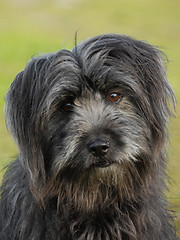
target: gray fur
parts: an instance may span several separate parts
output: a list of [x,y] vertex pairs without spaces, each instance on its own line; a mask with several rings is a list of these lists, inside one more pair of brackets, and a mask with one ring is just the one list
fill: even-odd
[[[172,215],[167,201],[164,196],[166,173],[166,154],[165,147],[168,141],[167,124],[175,101],[173,91],[166,77],[163,62],[163,54],[157,49],[147,43],[135,40],[129,37],[115,34],[107,34],[88,39],[74,47],[72,51],[64,50],[51,54],[32,58],[23,71],[17,75],[6,96],[6,119],[7,125],[19,148],[19,157],[10,165],[1,188],[0,213],[0,240],[39,240],[44,239],[65,240],[168,240],[177,239]],[[99,142],[105,143],[105,149],[99,153],[92,151],[92,144]],[[113,93],[119,94],[119,100],[115,103],[110,101],[109,96]]]

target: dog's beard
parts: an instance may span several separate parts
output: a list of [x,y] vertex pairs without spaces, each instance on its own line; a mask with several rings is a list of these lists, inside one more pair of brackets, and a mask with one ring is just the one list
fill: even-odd
[[[80,97],[75,100],[72,112],[63,114],[67,115],[66,122],[62,119],[62,126],[56,117],[52,117],[49,123],[49,129],[51,129],[51,135],[52,147],[51,151],[53,160],[52,166],[49,172],[50,178],[49,185],[46,190],[46,194],[57,195],[61,205],[64,200],[68,204],[75,205],[75,208],[88,211],[110,204],[117,199],[122,196],[127,199],[132,197],[136,189],[134,188],[135,182],[141,183],[141,177],[136,165],[141,161],[146,162],[151,153],[149,144],[149,140],[151,136],[150,132],[143,118],[139,115],[130,101],[124,97],[120,104],[109,103],[98,93],[91,92],[88,98]],[[109,145],[106,153],[99,156],[94,155],[88,148],[89,143],[98,140],[108,141]]]

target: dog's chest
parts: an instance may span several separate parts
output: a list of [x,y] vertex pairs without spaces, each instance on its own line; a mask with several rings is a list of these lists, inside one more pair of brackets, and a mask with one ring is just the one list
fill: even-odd
[[124,240],[129,239],[127,235],[124,231],[121,231],[122,228],[121,223],[119,216],[110,210],[106,212],[92,213],[82,214],[75,212],[69,212],[69,214],[63,217],[61,215],[60,219],[60,223],[59,221],[61,227],[60,234],[60,240],[62,239],[71,240],[84,240],[88,239],[99,240],[104,240],[108,239],[115,240],[119,240],[123,239]]

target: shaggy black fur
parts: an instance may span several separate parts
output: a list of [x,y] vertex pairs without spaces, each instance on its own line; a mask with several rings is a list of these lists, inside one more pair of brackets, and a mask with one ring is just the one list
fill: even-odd
[[166,78],[163,62],[162,53],[154,47],[144,42],[135,40],[129,37],[115,34],[106,34],[89,39],[75,46],[72,51],[64,50],[43,56],[32,58],[24,70],[17,75],[7,94],[5,111],[7,125],[19,148],[19,155],[15,161],[11,163],[6,174],[1,188],[0,211],[0,240],[131,240],[177,240],[172,216],[167,202],[164,196],[166,173],[166,155],[165,148],[168,138],[166,125],[171,113],[170,106],[174,104],[174,95],[170,85]]

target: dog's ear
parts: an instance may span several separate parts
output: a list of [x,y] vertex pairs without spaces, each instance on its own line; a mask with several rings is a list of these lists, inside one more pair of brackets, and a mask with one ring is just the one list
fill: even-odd
[[135,60],[136,78],[140,83],[142,87],[142,93],[140,97],[140,104],[143,109],[147,119],[148,119],[151,126],[152,131],[152,135],[156,144],[156,148],[161,148],[166,138],[167,130],[167,124],[169,117],[173,115],[172,112],[172,106],[175,107],[175,97],[174,92],[166,76],[165,65],[165,55],[160,51],[156,48],[146,43],[138,42],[138,46],[136,48],[137,53],[135,55],[134,62]]
[[29,175],[32,189],[38,191],[37,187],[41,188],[45,182],[46,175],[45,171],[44,160],[44,145],[43,130],[42,132],[44,122],[42,120],[42,106],[46,93],[44,93],[42,79],[45,74],[44,68],[47,61],[44,59],[33,58],[27,65],[24,71],[20,72],[16,77],[11,86],[6,96],[5,113],[7,126],[14,138],[19,148],[19,158],[22,164],[23,164]]

